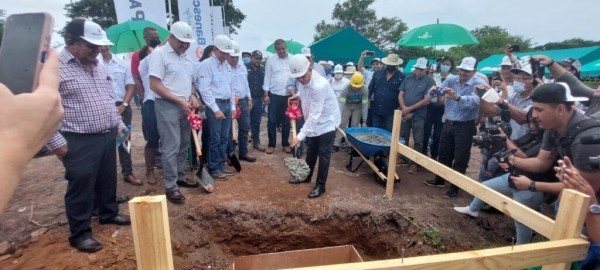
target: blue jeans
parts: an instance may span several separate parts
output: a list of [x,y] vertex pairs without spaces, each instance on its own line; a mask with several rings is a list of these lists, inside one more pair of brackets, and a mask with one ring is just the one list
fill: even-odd
[[289,141],[290,129],[290,120],[285,114],[287,107],[287,100],[289,96],[282,96],[276,95],[269,93],[270,100],[268,112],[268,140],[269,138],[268,147],[276,147],[276,134],[277,136],[276,125],[277,123],[281,123],[282,130],[281,135],[282,139],[281,144],[285,147],[290,145]]
[[[247,99],[240,99],[238,103],[238,107],[240,108],[241,112],[240,118],[237,119],[238,127],[238,137],[237,135],[239,150],[239,155],[242,156],[246,155],[248,152],[248,136],[250,128],[250,112],[248,109]],[[230,129],[230,135],[231,139],[228,140],[228,144],[227,153],[233,152],[233,135],[232,133],[233,129]]]
[[252,136],[252,140],[254,145],[260,144],[260,127],[263,110],[263,106],[262,97],[258,96],[259,97],[253,97],[252,101],[253,103],[253,107],[251,111],[250,112],[250,120]]
[[157,121],[154,106],[155,100],[148,100],[143,103],[141,113],[142,111],[142,128],[144,137],[147,142],[145,148],[149,148],[154,149],[158,148],[160,138],[157,127]]
[[209,173],[217,173],[225,168],[226,153],[231,125],[231,104],[228,102],[216,102],[221,112],[225,115],[226,119],[216,119],[215,114],[210,108],[206,109],[206,115],[210,128],[210,132],[208,141],[209,147]]
[[372,114],[371,117],[371,123],[373,127],[375,127],[387,130],[391,132],[393,127],[393,120],[394,116],[393,115],[389,116],[384,116],[376,114]]
[[[492,189],[506,196],[511,196],[516,201],[524,205],[537,211],[539,211],[540,207],[544,200],[544,196],[543,192],[531,192],[527,190],[517,190],[513,189],[508,186],[508,179],[510,174],[507,173],[500,176],[486,181],[481,184]],[[515,220],[516,232],[516,244],[526,244],[530,242],[532,234],[532,230],[523,224]],[[469,206],[470,210],[476,212],[480,210],[486,203],[475,197]]]

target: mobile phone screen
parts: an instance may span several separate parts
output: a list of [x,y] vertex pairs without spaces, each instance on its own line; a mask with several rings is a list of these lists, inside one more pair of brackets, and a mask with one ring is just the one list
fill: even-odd
[[5,21],[2,42],[0,49],[0,82],[6,85],[15,94],[31,92],[37,85],[37,76],[41,65],[44,61],[50,41],[49,27],[52,28],[52,20],[50,15],[46,13],[30,13],[26,14],[17,14],[8,16]]

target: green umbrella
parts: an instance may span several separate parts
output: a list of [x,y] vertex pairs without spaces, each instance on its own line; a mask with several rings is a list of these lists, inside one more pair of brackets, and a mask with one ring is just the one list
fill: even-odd
[[152,22],[144,20],[139,20],[135,21],[129,20],[129,21],[111,26],[107,30],[107,35],[113,44],[115,45],[110,48],[113,53],[124,53],[137,51],[147,44],[143,38],[143,30],[147,27],[152,27],[156,29],[162,42],[170,35],[169,31]]
[[[304,45],[298,42],[291,40],[285,40],[286,45],[287,47],[287,51],[292,54],[298,54],[302,51],[300,50],[305,47]],[[276,51],[274,47],[274,43],[267,47],[266,51],[276,54]]]
[[479,42],[469,31],[462,27],[454,24],[441,24],[437,23],[423,26],[414,29],[405,34],[401,39],[396,42],[397,46],[418,47],[430,46],[449,45],[479,44]]

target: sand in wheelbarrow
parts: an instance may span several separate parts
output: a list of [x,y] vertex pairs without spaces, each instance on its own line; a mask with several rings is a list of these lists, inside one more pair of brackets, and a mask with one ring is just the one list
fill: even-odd
[[378,145],[385,145],[389,146],[390,144],[390,139],[384,136],[377,135],[375,134],[364,133],[361,133],[357,134],[352,135],[358,140],[367,143]]
[[305,160],[291,157],[289,157],[284,159],[285,164],[288,169],[290,173],[291,177],[297,181],[302,181],[306,180],[307,177],[310,171],[310,170]]

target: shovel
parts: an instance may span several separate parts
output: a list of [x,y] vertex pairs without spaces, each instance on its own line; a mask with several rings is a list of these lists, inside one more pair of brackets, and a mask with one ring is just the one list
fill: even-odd
[[236,154],[237,150],[238,143],[237,138],[238,130],[238,126],[237,119],[233,118],[232,121],[233,150],[229,153],[228,158],[231,165],[235,168],[237,172],[241,172],[241,165],[239,160]]
[[[204,165],[204,159],[202,156],[202,152],[201,145],[198,138],[199,136],[196,130],[192,129],[193,136],[195,145],[197,150],[197,154],[199,158],[199,164],[198,162],[199,169],[196,173],[196,175],[200,184],[206,191],[210,193],[214,191],[214,182],[213,178],[212,178]],[[201,134],[201,128],[198,132]]]

